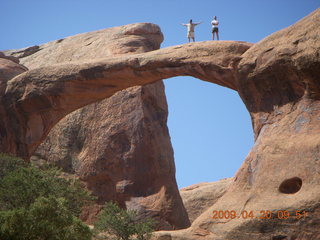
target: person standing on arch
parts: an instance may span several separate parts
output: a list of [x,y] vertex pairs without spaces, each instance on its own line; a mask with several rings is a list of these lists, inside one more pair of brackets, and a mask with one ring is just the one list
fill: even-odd
[[183,26],[187,26],[187,35],[189,43],[191,38],[193,41],[194,42],[195,42],[195,38],[194,33],[195,26],[196,26],[202,23],[203,22],[193,23],[192,20],[191,18],[188,24],[182,24]]
[[212,38],[214,41],[214,35],[216,32],[217,40],[219,40],[219,28],[218,30],[219,21],[218,21],[216,16],[214,16],[214,18],[211,23],[212,27]]

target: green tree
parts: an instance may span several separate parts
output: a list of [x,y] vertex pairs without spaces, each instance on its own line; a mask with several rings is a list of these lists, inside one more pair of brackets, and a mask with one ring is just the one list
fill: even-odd
[[0,179],[6,174],[20,167],[28,166],[28,164],[20,158],[13,156],[8,154],[0,153]]
[[98,221],[94,224],[95,228],[98,232],[106,232],[116,237],[117,240],[129,240],[134,239],[145,240],[150,238],[153,230],[154,225],[154,221],[150,219],[146,219],[145,221],[141,221],[139,222],[135,221],[137,214],[135,211],[125,210],[120,208],[117,204],[111,202],[107,202],[98,217]]
[[45,166],[41,169],[34,167],[20,159],[2,154],[0,157],[0,240],[87,240],[91,239],[92,234],[89,228],[78,219],[82,206],[92,200],[88,192],[84,190],[79,181],[75,179],[66,179],[61,176],[61,171],[56,168]]
[[65,179],[61,177],[61,171],[56,168],[47,166],[43,169],[40,169],[30,166],[18,167],[12,171],[8,171],[2,178],[0,182],[0,210],[11,210],[17,208],[30,206],[37,198],[42,196],[45,197],[54,196],[57,198],[65,198],[68,209],[73,212],[74,216],[79,216],[82,206],[87,202],[92,200],[88,192],[84,190],[79,181],[75,179]]
[[149,218],[145,220],[137,223],[135,224],[136,236],[138,240],[146,240],[151,238],[151,234],[154,230],[155,225],[155,221],[153,219]]
[[66,201],[62,198],[56,198],[51,196],[47,198],[43,197],[37,198],[34,203],[31,204],[29,208],[20,208],[12,210],[0,212],[0,238],[4,240],[72,240],[87,240],[91,239],[91,230],[77,218],[68,210]]

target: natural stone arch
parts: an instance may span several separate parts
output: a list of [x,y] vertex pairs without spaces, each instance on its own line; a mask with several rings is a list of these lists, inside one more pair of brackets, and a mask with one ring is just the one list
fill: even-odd
[[[196,239],[200,236],[204,239],[227,239],[234,240],[283,238],[292,239],[318,239],[320,235],[320,230],[312,227],[319,224],[320,200],[320,176],[319,153],[320,139],[319,135],[320,127],[319,89],[320,63],[320,43],[319,38],[320,10],[318,9],[292,26],[275,33],[256,44],[243,54],[237,68],[238,92],[251,115],[255,136],[255,144],[247,156],[226,193],[212,206],[194,221],[190,228],[178,231],[157,233],[158,239],[168,238],[177,240],[192,239]],[[308,221],[302,221],[295,219],[293,214],[289,222],[276,217],[270,221],[260,218],[261,211],[269,210],[275,216],[284,209],[293,212],[297,209],[308,209],[310,213]],[[214,210],[225,211],[235,210],[240,217],[233,219],[212,219]],[[241,217],[241,211],[253,211],[255,218],[247,220]]]
[[[270,238],[267,232],[260,231],[265,227],[265,222],[254,219],[248,225],[245,219],[238,218],[230,220],[212,220],[212,209],[227,210],[272,210],[291,209],[292,211],[306,208],[313,214],[307,222],[295,219],[292,225],[280,220],[272,224],[277,233],[276,237],[282,235],[288,238],[318,239],[320,235],[319,228],[309,231],[310,227],[319,225],[320,179],[319,175],[320,115],[319,99],[320,93],[319,77],[320,73],[320,43],[319,38],[320,10],[316,11],[289,28],[279,31],[255,45],[245,52],[249,47],[246,43],[232,42],[215,42],[188,44],[128,57],[104,59],[98,62],[66,64],[32,70],[20,75],[8,83],[6,93],[2,98],[1,119],[8,131],[2,134],[2,151],[11,152],[27,158],[54,124],[67,113],[87,104],[110,96],[119,90],[132,86],[146,84],[165,78],[181,75],[188,75],[237,90],[251,115],[256,139],[254,146],[236,175],[234,181],[224,196],[211,208],[200,216],[189,229],[180,232],[162,233],[162,238],[187,239],[198,239],[200,235],[205,239],[219,238],[224,239],[265,239]],[[287,194],[278,191],[279,186],[284,180],[301,178],[301,189],[290,199]],[[230,56],[225,57],[229,50]],[[208,45],[201,48],[201,44]]]
[[[5,110],[9,115],[6,126],[10,126],[7,133],[10,137],[6,138],[1,147],[3,152],[11,152],[26,159],[28,159],[50,130],[59,120],[72,111],[91,103],[111,96],[118,91],[132,86],[149,84],[159,80],[177,76],[182,76],[186,75],[193,76],[202,80],[212,82],[236,90],[235,64],[240,60],[240,56],[252,45],[248,43],[231,41],[223,41],[219,42],[206,42],[189,44],[171,47],[146,53],[120,57],[107,58],[100,61],[86,62],[77,62],[40,68],[28,71],[7,82],[6,92],[2,99]],[[16,130],[10,132],[10,128]]]

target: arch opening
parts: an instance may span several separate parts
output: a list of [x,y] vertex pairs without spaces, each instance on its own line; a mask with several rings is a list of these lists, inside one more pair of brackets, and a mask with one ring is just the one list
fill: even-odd
[[176,167],[176,177],[179,188],[186,187],[196,183],[217,181],[224,178],[233,177],[253,145],[253,133],[250,116],[246,108],[237,92],[227,88],[191,77],[176,77],[165,82],[169,113],[168,122],[168,126],[173,147]]

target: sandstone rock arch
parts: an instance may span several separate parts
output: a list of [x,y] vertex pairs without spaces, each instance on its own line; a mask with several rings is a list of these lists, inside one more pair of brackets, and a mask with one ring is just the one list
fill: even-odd
[[[65,159],[67,164],[59,167],[69,166],[72,157],[71,170],[86,183],[87,187],[98,197],[98,206],[86,210],[82,218],[88,221],[100,210],[100,205],[109,200],[117,201],[123,206],[137,210],[142,217],[146,215],[154,217],[158,221],[160,229],[176,229],[188,227],[190,223],[179,194],[175,179],[175,169],[172,149],[166,126],[166,103],[161,82],[143,87],[135,87],[114,94],[114,90],[123,89],[122,85],[111,87],[96,76],[100,74],[110,75],[110,71],[115,71],[109,80],[118,81],[114,74],[121,73],[123,79],[129,77],[133,80],[145,77],[148,83],[163,76],[172,76],[192,73],[206,76],[205,70],[197,65],[197,58],[201,58],[205,68],[210,67],[210,55],[215,54],[215,63],[221,64],[208,73],[220,71],[215,75],[227,81],[232,72],[232,66],[228,62],[238,61],[237,57],[252,44],[234,42],[220,43],[213,49],[210,42],[199,44],[195,46],[189,45],[173,47],[146,57],[142,52],[158,49],[162,39],[162,35],[159,28],[152,24],[133,24],[125,26],[83,34],[31,48],[7,51],[6,53],[20,58],[21,62],[30,68],[29,73],[40,74],[37,81],[41,79],[42,83],[35,88],[30,78],[13,80],[19,82],[26,80],[28,86],[24,89],[20,88],[23,84],[14,88],[21,90],[21,102],[12,101],[8,95],[2,98],[3,103],[13,104],[6,110],[12,115],[2,119],[6,125],[2,128],[5,133],[22,135],[13,137],[8,145],[11,151],[28,159],[45,134],[44,127],[52,128],[51,121],[57,121],[73,107],[69,103],[79,106],[104,97],[100,93],[112,95],[108,100],[82,108],[62,120],[36,152],[37,156],[53,162]],[[82,84],[72,89],[65,80],[79,81],[78,76],[99,81],[92,85]],[[152,78],[148,79],[148,71],[141,71],[139,61],[145,61],[148,68],[154,69]],[[57,89],[45,92],[46,86],[60,82]],[[71,66],[79,66],[76,75],[69,77]],[[47,75],[53,75],[51,83],[42,85]],[[98,130],[101,141],[91,142]],[[72,91],[73,96],[63,93],[65,87]],[[67,96],[69,102],[62,103],[65,99],[59,95]],[[64,66],[68,70],[64,73],[60,71]],[[185,59],[192,60],[189,67]],[[112,107],[118,102],[124,103],[116,107]],[[111,111],[111,117],[107,120],[108,111]],[[106,123],[100,126],[102,117]],[[117,56],[106,58],[110,53]],[[29,97],[22,99],[27,91]],[[106,67],[111,62],[111,70]],[[92,100],[82,98],[86,95]],[[73,134],[68,136],[67,129]],[[168,66],[167,58],[172,62]],[[57,78],[57,73],[64,75]],[[127,112],[121,117],[120,112]],[[55,65],[62,60],[63,64]],[[70,64],[69,60],[77,60]],[[48,72],[53,66],[55,70]],[[99,108],[97,114],[92,113]],[[153,59],[155,55],[161,58]],[[83,91],[88,93],[78,95]],[[70,145],[69,141],[76,142]],[[106,92],[102,93],[104,87]],[[116,145],[122,149],[117,149]]]
[[[237,67],[237,90],[251,115],[255,137],[255,143],[225,194],[211,207],[193,222],[191,227],[185,230],[173,232],[157,232],[157,239],[229,239],[233,240],[260,239],[316,239],[320,237],[320,229],[312,227],[320,223],[319,213],[320,191],[319,187],[320,177],[320,170],[318,162],[320,140],[319,136],[320,124],[319,97],[320,51],[319,30],[320,10],[318,9],[292,26],[275,33],[256,44],[243,54],[242,58]],[[258,218],[250,219],[212,219],[212,210],[235,210],[238,214],[245,210],[254,212]],[[280,210],[289,210],[293,217],[288,222],[280,219],[264,220],[259,219],[260,210],[268,210],[276,214]],[[301,221],[294,217],[294,210],[309,208],[310,215],[307,221]],[[289,194],[278,189],[290,179],[290,188],[294,188],[294,194]],[[291,179],[295,180],[292,187]]]
[[25,158],[29,157],[56,123],[67,114],[85,105],[111,96],[118,91],[132,86],[148,84],[159,80],[181,75],[188,75],[237,90],[234,65],[240,57],[252,44],[230,41],[220,42],[207,42],[190,44],[166,48],[146,53],[132,55],[125,57],[116,57],[90,62],[77,62],[34,69],[21,74],[8,82],[6,90],[2,100],[7,112],[11,115],[7,125],[18,131],[9,131],[8,135],[12,132],[18,133],[10,138],[13,142],[2,143],[2,151],[14,153]]
[[[237,90],[251,115],[256,141],[254,146],[236,175],[234,181],[224,196],[211,208],[196,220],[190,228],[181,232],[159,233],[159,238],[167,236],[174,239],[212,239],[216,236],[221,239],[268,239],[279,236],[296,239],[317,239],[320,235],[319,229],[309,228],[319,224],[320,180],[319,152],[320,86],[319,82],[320,68],[320,45],[319,36],[320,10],[316,11],[292,26],[274,34],[250,48],[250,44],[238,42],[209,42],[190,44],[124,57],[116,57],[93,62],[64,64],[36,69],[21,74],[8,82],[5,94],[2,97],[1,150],[15,153],[27,159],[55,123],[66,114],[84,105],[110,96],[120,90],[131,86],[147,84],[162,79],[180,75],[188,75]],[[312,215],[307,222],[296,219],[289,223],[278,221],[269,222],[274,227],[270,230],[266,225],[254,219],[248,223],[244,219],[226,220],[211,220],[212,209],[228,210],[233,209],[238,211],[247,210],[259,211],[265,209],[272,211],[283,209],[297,210],[308,209]],[[278,191],[280,185],[284,179],[301,178],[302,188],[292,196]]]

